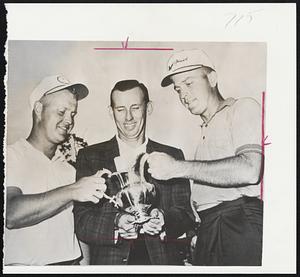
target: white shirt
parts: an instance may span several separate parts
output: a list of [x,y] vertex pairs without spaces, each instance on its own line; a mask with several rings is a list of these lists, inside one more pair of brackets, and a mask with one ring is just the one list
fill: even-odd
[[120,156],[116,157],[114,161],[118,172],[128,172],[132,171],[134,165],[135,165],[137,157],[141,154],[146,152],[146,147],[148,142],[148,138],[146,136],[145,142],[137,147],[132,147],[121,140],[118,136],[116,136],[117,140],[117,144],[118,142]]
[[[71,260],[78,258],[81,254],[79,246],[74,230],[74,220],[72,211],[73,205],[71,204],[61,212],[54,216],[35,225],[18,229],[4,229],[5,243],[4,259],[6,265],[12,264],[31,265],[42,265]],[[75,179],[75,169],[66,162],[58,160],[55,157],[51,160],[24,139],[22,139],[7,147],[6,164],[6,178],[5,183],[6,187],[13,186],[20,188],[24,194],[33,194],[42,193],[56,188],[65,185],[73,183]]]
[[[233,156],[245,152],[257,152],[261,153],[261,139],[262,135],[261,122],[262,121],[260,105],[253,98],[243,98],[236,100],[232,98],[228,98],[222,104],[209,122],[201,124],[199,132],[199,143],[195,155],[195,160],[215,160]],[[218,188],[204,185],[194,182],[192,189],[192,197],[193,203],[197,211],[205,210],[226,201],[234,200],[243,196],[259,197],[260,193],[260,185],[252,185],[236,188]]]

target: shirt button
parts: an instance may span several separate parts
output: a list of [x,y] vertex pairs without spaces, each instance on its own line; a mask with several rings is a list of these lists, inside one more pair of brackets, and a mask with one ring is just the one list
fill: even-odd
[[205,138],[205,136],[203,136],[203,141]]
[[127,262],[127,258],[123,258],[122,262],[123,260],[123,262]]

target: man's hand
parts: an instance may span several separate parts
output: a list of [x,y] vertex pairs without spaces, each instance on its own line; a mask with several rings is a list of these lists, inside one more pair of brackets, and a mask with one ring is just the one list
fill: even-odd
[[111,174],[109,170],[105,169],[99,171],[95,174],[91,176],[85,177],[82,178],[73,184],[71,185],[72,193],[72,198],[73,200],[81,202],[85,202],[90,201],[94,203],[98,203],[101,198],[103,198],[103,195],[106,190],[105,179],[101,177],[105,174],[111,175],[109,174]]
[[155,235],[160,233],[161,232],[165,222],[164,223],[164,218],[163,214],[160,210],[155,208],[150,213],[151,219],[147,222],[143,224],[143,228],[144,232],[151,235]]
[[136,239],[138,236],[136,225],[134,224],[135,220],[135,217],[129,214],[123,213],[122,214],[117,216],[116,221],[116,226],[118,229],[119,234],[122,238],[127,239]]
[[153,178],[160,180],[166,180],[177,177],[180,177],[178,171],[178,161],[174,159],[174,158],[167,154],[159,152],[154,152],[148,155],[150,156],[147,159],[149,166],[148,172],[152,175]]

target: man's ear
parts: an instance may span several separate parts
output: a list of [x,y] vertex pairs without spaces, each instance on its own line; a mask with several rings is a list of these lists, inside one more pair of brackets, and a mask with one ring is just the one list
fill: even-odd
[[39,120],[41,119],[42,109],[43,111],[43,105],[40,101],[36,101],[34,104],[34,111],[36,115]]
[[113,108],[111,106],[108,106],[109,114],[112,120],[113,119],[114,121]]
[[211,87],[214,88],[217,84],[217,75],[215,71],[213,69],[208,75],[207,73],[207,77]]
[[153,102],[151,101],[150,100],[147,104],[147,115],[151,115],[153,111]]

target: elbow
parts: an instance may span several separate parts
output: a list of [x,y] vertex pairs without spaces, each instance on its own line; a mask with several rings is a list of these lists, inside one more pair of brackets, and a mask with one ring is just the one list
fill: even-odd
[[248,183],[251,185],[256,185],[260,184],[261,178],[258,176],[252,176],[252,177],[249,181]]
[[12,229],[16,229],[24,227],[20,224],[22,224],[23,219],[20,214],[18,206],[15,200],[17,199],[15,198],[9,197],[11,198],[7,198],[6,206],[5,221],[5,227],[10,230]]
[[263,166],[264,164],[262,156],[256,153],[247,154],[243,155],[244,161],[245,161],[244,166],[244,171],[245,183],[251,185],[256,185],[260,184],[263,174]]
[[11,221],[7,220],[6,219],[6,224],[5,225],[7,229],[12,230],[10,229],[15,229],[15,227],[13,223]]
[[250,185],[256,185],[260,184],[262,177],[262,169],[261,167],[251,166],[250,167],[248,170],[247,179],[247,183]]
[[10,230],[12,229],[16,229],[25,227],[27,225],[24,225],[24,219],[18,215],[19,214],[15,212],[17,211],[13,211],[9,209],[7,209],[6,213],[5,224],[6,228]]
[[13,217],[12,219],[12,216],[7,216],[5,223],[6,228],[10,230],[19,228],[17,221],[17,219],[16,221]]

